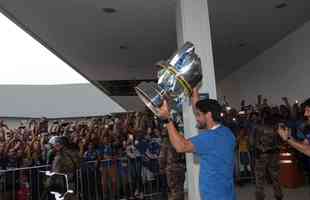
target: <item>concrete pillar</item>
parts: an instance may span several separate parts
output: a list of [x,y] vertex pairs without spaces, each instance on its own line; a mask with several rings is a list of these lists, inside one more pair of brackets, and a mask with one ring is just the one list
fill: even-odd
[[[177,33],[178,45],[179,47],[187,41],[191,42],[195,45],[197,54],[200,56],[202,63],[203,78],[202,85],[200,89],[200,93],[208,93],[210,98],[215,99],[217,96],[216,91],[214,67],[211,38],[209,18],[208,5],[207,0],[178,0],[177,11]],[[200,200],[199,185],[199,160],[192,154],[186,155],[187,175],[188,190],[189,200]],[[189,99],[183,104],[183,111],[184,127],[185,137],[188,138],[197,135],[196,122]]]

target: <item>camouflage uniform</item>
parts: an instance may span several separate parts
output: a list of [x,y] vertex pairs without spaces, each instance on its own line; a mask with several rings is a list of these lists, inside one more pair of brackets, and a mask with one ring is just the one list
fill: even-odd
[[282,190],[279,181],[279,171],[280,167],[279,162],[279,138],[271,126],[260,125],[256,128],[255,133],[256,137],[255,141],[256,149],[255,171],[256,181],[256,200],[261,200],[265,199],[264,186],[266,175],[268,175],[272,182],[274,193],[274,195],[277,200],[282,200],[283,196]]
[[184,192],[185,170],[185,155],[183,154],[177,153],[176,151],[171,144],[168,138],[166,136],[163,140],[163,141],[160,152],[160,167],[161,171],[166,173],[168,186],[170,190],[168,194],[168,200],[184,200]]
[[[54,172],[66,174],[68,175],[69,187],[69,189],[73,190],[75,193],[77,188],[75,184],[77,176],[76,175],[77,171],[80,167],[80,161],[79,152],[75,150],[64,147],[55,158],[52,164],[52,171]],[[64,200],[68,200],[77,199],[76,195],[68,195],[66,199]]]

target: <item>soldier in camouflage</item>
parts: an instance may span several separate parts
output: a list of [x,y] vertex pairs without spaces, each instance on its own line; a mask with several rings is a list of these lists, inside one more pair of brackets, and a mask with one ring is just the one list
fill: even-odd
[[269,112],[263,112],[263,122],[255,128],[255,134],[256,157],[255,161],[256,163],[255,165],[256,187],[256,200],[265,200],[264,186],[266,175],[269,176],[272,182],[274,192],[274,196],[276,200],[283,200],[283,195],[282,190],[279,181],[279,173],[280,167],[279,163],[280,141],[278,136],[274,128],[275,123],[273,118],[271,117]]
[[[168,196],[168,200],[184,200],[184,189],[185,173],[186,169],[185,164],[185,155],[181,153],[177,153],[176,151],[171,144],[168,137],[164,137],[163,140],[160,152],[160,169],[163,174],[166,174],[168,186],[169,188]],[[167,131],[168,130],[163,130],[163,132]]]
[[[54,160],[52,164],[52,172],[61,173],[61,174],[65,174],[68,176],[69,188],[71,191],[76,192],[77,186],[75,185],[76,181],[76,175],[77,171],[80,167],[80,162],[79,151],[75,150],[76,149],[69,148],[69,143],[66,137],[60,137],[56,136],[52,138],[49,142],[53,147],[56,152],[56,155]],[[78,199],[76,193],[75,194],[69,195],[66,196],[65,200],[73,200]]]

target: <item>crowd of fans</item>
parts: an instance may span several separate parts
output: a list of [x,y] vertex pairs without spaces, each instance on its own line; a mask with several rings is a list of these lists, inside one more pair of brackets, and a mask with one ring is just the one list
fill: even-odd
[[[85,176],[94,177],[95,168],[97,173],[101,173],[100,179],[97,181],[102,183],[102,188],[97,188],[105,193],[109,192],[116,194],[119,183],[119,177],[127,179],[120,182],[130,182],[131,186],[132,196],[137,196],[142,195],[142,182],[151,181],[159,174],[159,161],[160,147],[162,136],[162,125],[158,119],[148,112],[144,113],[125,113],[108,116],[72,121],[58,120],[50,121],[44,118],[27,122],[22,122],[19,127],[15,129],[11,129],[2,121],[0,121],[0,170],[11,170],[52,164],[55,153],[52,147],[49,143],[49,139],[55,136],[65,136],[69,141],[69,147],[78,150],[82,161],[83,170],[87,169],[88,176],[84,170]],[[92,196],[95,192],[88,191]],[[94,190],[94,186],[89,190]]]
[[[80,156],[84,162],[93,163],[98,168],[102,167],[99,161],[106,161],[104,165],[110,170],[100,171],[104,174],[101,181],[104,183],[109,176],[112,183],[112,190],[115,190],[116,174],[134,174],[132,182],[136,187],[135,195],[139,195],[139,187],[142,181],[139,176],[146,180],[160,172],[159,161],[160,149],[162,140],[166,135],[166,131],[161,121],[149,112],[141,113],[136,112],[134,113],[122,113],[111,116],[98,117],[94,118],[71,121],[59,120],[50,121],[44,118],[22,122],[19,127],[13,129],[7,126],[4,121],[0,121],[0,170],[4,170],[51,164],[54,155],[51,147],[48,142],[52,136],[66,136],[69,140],[71,148],[76,148],[80,152]],[[292,131],[292,137],[300,141],[306,141],[310,140],[310,130],[303,120],[303,113],[302,106],[296,100],[292,105],[286,97],[282,98],[283,104],[278,106],[272,106],[268,104],[268,100],[259,95],[257,99],[257,104],[253,105],[246,105],[246,101],[242,101],[239,109],[231,108],[227,102],[223,103],[222,123],[231,129],[237,138],[238,169],[241,173],[241,176],[253,174],[253,169],[255,157],[255,130],[257,125],[269,119],[269,124],[273,124],[275,128],[280,123],[286,124]],[[300,158],[306,170],[308,166],[308,158],[304,156]],[[181,128],[182,120],[177,116]],[[131,168],[126,168],[127,165],[135,166]],[[103,191],[107,190],[103,184]]]
[[[95,118],[71,122],[62,120],[50,122],[45,118],[38,120],[32,120],[28,122],[22,122],[18,128],[11,129],[2,121],[0,121],[0,168],[1,170],[50,164],[52,160],[52,150],[48,142],[52,136],[66,136],[69,140],[72,148],[78,148],[81,156],[86,161],[93,161],[99,159],[109,159],[116,157],[127,155],[129,158],[143,156],[149,156],[151,159],[159,155],[159,147],[161,136],[161,130],[159,121],[147,114],[137,113],[128,113],[126,114],[121,114],[117,117],[106,116],[101,118]],[[154,142],[159,145],[155,147]],[[138,151],[132,148],[138,148]]]
[[[160,121],[150,113],[126,113],[115,116],[108,116],[76,121],[68,121],[60,120],[51,122],[44,118],[27,122],[22,122],[18,128],[11,129],[6,125],[4,121],[0,121],[0,170],[51,164],[52,152],[48,143],[49,138],[56,135],[63,135],[68,137],[72,146],[79,149],[81,157],[86,161],[93,161],[99,159],[110,159],[113,157],[127,156],[128,158],[141,157],[145,157],[153,159],[158,157],[163,130],[163,126]],[[278,106],[270,106],[267,99],[263,99],[260,94],[256,105],[246,105],[242,100],[240,109],[231,108],[228,103],[223,103],[223,124],[230,127],[238,140],[238,147],[241,152],[246,152],[254,148],[255,140],[254,130],[256,125],[261,122],[269,115],[268,120],[273,120],[274,126],[283,121],[292,131],[292,136],[297,139],[302,141],[310,137],[309,131],[303,122],[303,113],[301,105],[295,102],[291,105],[286,97],[283,98],[283,104]]]
[[[304,106],[296,100],[291,103],[287,97],[283,97],[282,100],[283,104],[279,105],[270,105],[267,99],[259,95],[257,98],[257,103],[254,105],[246,105],[246,102],[242,99],[239,111],[230,107],[228,103],[224,103],[223,110],[223,123],[231,129],[235,135],[237,140],[237,162],[239,171],[241,176],[254,176],[255,170],[255,159],[257,152],[257,141],[258,136],[257,127],[261,125],[267,124],[271,126],[275,135],[277,135],[277,130],[279,126],[284,126],[290,128],[291,136],[292,137],[301,142],[310,143],[310,127],[308,123],[304,118]],[[307,172],[310,168],[309,158],[297,152],[296,153],[300,166]],[[273,144],[278,153],[285,143],[278,137],[278,142]]]

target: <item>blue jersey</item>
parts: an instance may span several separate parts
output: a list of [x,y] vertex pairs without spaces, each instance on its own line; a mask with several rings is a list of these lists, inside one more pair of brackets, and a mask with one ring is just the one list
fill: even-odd
[[112,156],[112,146],[111,145],[107,145],[105,148],[105,155],[108,156]]
[[155,140],[153,140],[149,143],[148,148],[148,149],[151,154],[159,156],[160,152],[160,144]]
[[200,158],[200,170],[199,183],[201,198],[203,200],[214,200],[212,199],[221,200],[236,200],[235,191],[234,180],[233,175],[234,171],[235,149],[236,143],[235,138],[231,130],[223,126],[221,126],[213,130],[205,131],[194,137],[189,140],[193,143],[195,148],[195,152]]
[[97,151],[93,150],[94,151],[86,151],[84,155],[84,160],[87,161],[95,161],[97,159],[97,155],[98,155]]
[[143,165],[148,168],[151,172],[155,173],[159,173],[159,162],[158,157],[160,153],[160,145],[156,140],[152,140],[147,144],[147,148],[143,157]]
[[105,146],[106,145],[99,145],[96,150],[98,155],[98,156],[103,157],[104,156]]
[[148,140],[147,140],[143,138],[143,139],[136,140],[138,141],[138,142],[135,146],[137,150],[138,150],[141,155],[144,155],[147,150],[148,146]]
[[104,167],[111,167],[112,165],[112,160],[105,160],[106,159],[108,158],[106,157],[111,157],[112,155],[112,146],[110,145],[101,145],[97,148],[97,152],[98,154],[101,158],[105,158],[104,159],[102,162],[101,160],[101,165]]

